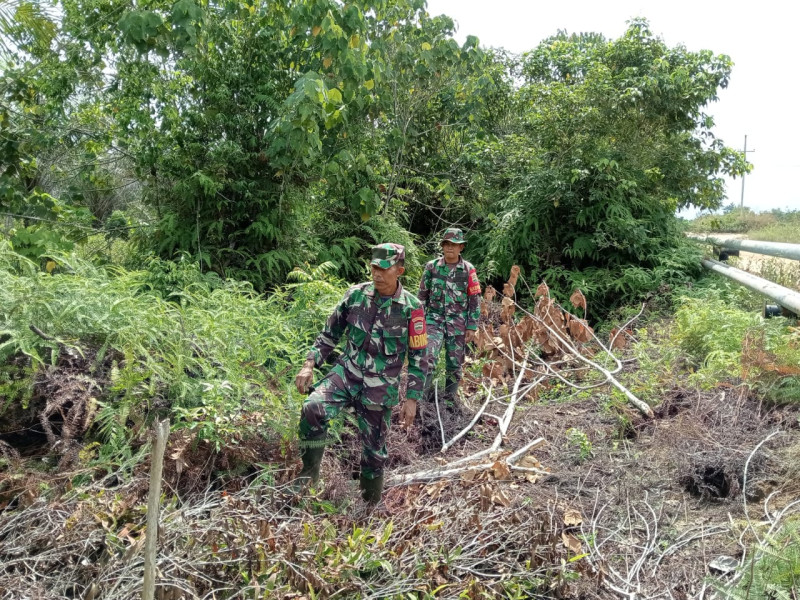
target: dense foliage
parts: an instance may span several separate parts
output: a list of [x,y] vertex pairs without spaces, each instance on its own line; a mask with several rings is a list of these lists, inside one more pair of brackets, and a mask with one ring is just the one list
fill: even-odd
[[[93,570],[83,595],[94,595],[98,564],[116,571],[76,524],[80,513],[128,569],[143,527],[140,498],[123,502],[119,483],[142,466],[148,425],[158,413],[173,418],[169,463],[181,477],[183,458],[194,452],[195,472],[241,468],[253,474],[261,461],[276,459],[294,433],[299,401],[290,378],[347,283],[364,278],[369,245],[397,241],[408,248],[405,285],[413,288],[441,230],[454,224],[470,231],[467,254],[484,282],[501,283],[514,263],[523,268],[519,294],[543,278],[561,301],[580,286],[599,320],[621,305],[678,288],[676,321],[627,332],[639,369],[624,369],[625,384],[654,405],[681,379],[703,388],[734,385],[774,404],[795,401],[800,393],[798,334],[781,319],[767,321],[737,305],[736,288],[710,280],[686,292],[699,267],[696,247],[685,244],[676,209],[717,209],[724,199],[723,178],[749,169],[741,156],[715,137],[707,108],[732,75],[729,57],[667,45],[636,19],[619,39],[561,32],[520,56],[482,47],[472,35],[458,43],[452,18],[428,14],[424,0],[150,0],[134,3],[117,0],[9,0],[0,9],[0,468],[14,467],[19,452],[11,442],[38,435],[50,454],[38,461],[68,473],[58,493],[72,494],[61,533],[28,540],[37,554],[55,540],[63,553],[71,536],[93,559],[58,558],[58,563]],[[447,574],[465,548],[482,553],[464,572],[479,575],[462,592],[473,596],[552,594],[584,574],[558,517],[511,526],[527,562],[521,578],[509,572],[507,552],[496,580],[480,583],[487,565],[470,520],[467,542],[452,542],[448,501],[438,500],[439,491],[423,493],[447,510],[419,525],[419,510],[392,542],[392,521],[378,534],[360,523],[344,535],[327,519],[317,528],[305,514],[275,540],[269,525],[288,508],[258,496],[242,515],[261,515],[229,538],[231,508],[251,502],[222,493],[188,519],[167,517],[164,524],[199,569],[197,581],[230,581],[239,590],[316,593],[308,573],[322,572],[330,586],[375,594],[374,582],[407,583],[391,592],[432,598],[448,587]],[[778,518],[738,586],[778,595],[797,572],[797,522],[777,530]],[[565,439],[582,462],[592,458],[592,441],[583,430],[570,426]],[[754,216],[742,212],[710,221],[712,226],[756,228]],[[538,549],[528,557],[530,538],[552,549],[552,567],[537,569]],[[796,235],[796,215],[778,215],[773,236]],[[507,523],[509,500],[502,495],[484,498],[485,485],[467,504],[499,503]],[[514,546],[505,530],[484,524],[500,549]],[[212,535],[196,534],[214,513],[224,522]],[[337,511],[335,504],[310,498],[311,513]],[[621,439],[637,429],[620,408]],[[59,519],[21,519],[44,531]],[[413,538],[424,541],[411,566],[397,566],[413,557]],[[6,480],[19,508],[28,497]],[[255,479],[258,487],[275,473],[267,468]],[[11,547],[12,564],[29,553]],[[557,384],[549,390],[555,401],[565,401]],[[620,397],[598,394],[611,409]],[[558,536],[544,535],[557,522]]]
[[[0,244],[0,362],[1,432],[14,427],[13,416],[18,401],[29,402],[36,376],[68,378],[72,360],[88,360],[88,376],[99,383],[103,395],[93,392],[87,411],[97,411],[98,434],[110,456],[126,449],[152,411],[167,410],[177,427],[196,428],[199,438],[217,445],[251,435],[282,436],[293,430],[296,409],[286,373],[302,360],[325,319],[343,292],[343,285],[326,274],[332,265],[324,265],[310,272],[292,272],[291,281],[265,299],[258,296],[248,283],[228,281],[200,273],[196,264],[187,261],[172,263],[154,259],[145,270],[108,272],[72,257],[59,259],[52,275],[41,270],[31,261],[11,251],[7,242]],[[50,392],[47,401],[58,400],[59,393]],[[252,415],[262,415],[262,421],[252,422]],[[33,327],[50,338],[44,340]]]
[[413,274],[431,247],[420,246],[452,222],[474,231],[468,254],[487,278],[504,276],[510,264],[519,263],[527,279],[546,278],[555,289],[567,295],[576,284],[592,295],[599,311],[690,276],[696,268],[695,256],[681,245],[675,210],[684,206],[717,207],[723,198],[722,176],[746,169],[741,157],[713,136],[713,121],[703,110],[729,82],[730,58],[666,45],[638,20],[618,39],[560,33],[520,57],[482,48],[473,36],[457,44],[451,18],[428,15],[423,0],[335,2],[331,0],[207,3],[153,1],[137,8],[111,0],[63,0],[55,11],[24,2],[1,23],[7,44],[0,102],[1,153],[0,208],[15,249],[34,259],[82,243],[92,228],[132,237],[141,249],[169,259],[184,253],[221,276],[249,280],[260,290],[280,283],[295,265],[333,261],[345,279],[360,279],[368,245],[389,239],[407,244]]

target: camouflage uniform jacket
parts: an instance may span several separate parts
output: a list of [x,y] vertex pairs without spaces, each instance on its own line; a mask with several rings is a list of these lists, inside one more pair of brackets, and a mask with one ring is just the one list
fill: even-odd
[[445,264],[444,256],[427,262],[420,285],[418,296],[424,307],[428,324],[444,327],[449,335],[463,334],[465,330],[477,330],[480,313],[481,289],[474,266],[461,258],[452,270]]
[[308,355],[319,369],[336,346],[343,334],[347,332],[344,351],[332,368],[328,376],[336,373],[346,381],[346,377],[364,382],[363,403],[391,407],[397,405],[400,374],[407,355],[409,364],[407,398],[421,399],[426,375],[425,357],[427,344],[427,335],[424,311],[417,298],[405,290],[399,282],[394,296],[382,303],[373,283],[369,282],[351,287],[330,316]]

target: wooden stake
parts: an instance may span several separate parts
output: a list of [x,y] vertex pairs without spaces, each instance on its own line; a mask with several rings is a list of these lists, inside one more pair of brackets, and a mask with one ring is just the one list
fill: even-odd
[[151,455],[151,469],[148,501],[144,565],[144,578],[142,596],[142,600],[154,600],[155,585],[159,514],[164,453],[171,423],[168,417],[158,422],[156,429],[156,439]]

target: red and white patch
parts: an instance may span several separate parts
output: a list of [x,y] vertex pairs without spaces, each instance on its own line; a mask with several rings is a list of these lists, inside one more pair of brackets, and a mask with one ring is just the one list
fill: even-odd
[[409,348],[417,350],[427,348],[427,334],[425,317],[423,308],[420,308],[412,310],[409,331]]
[[481,288],[477,276],[475,269],[471,269],[469,272],[468,293],[469,296],[476,295],[481,293]]

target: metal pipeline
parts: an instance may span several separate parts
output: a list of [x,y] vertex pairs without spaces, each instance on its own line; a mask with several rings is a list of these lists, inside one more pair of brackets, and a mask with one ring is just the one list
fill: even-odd
[[796,244],[750,240],[744,240],[730,239],[726,240],[715,238],[712,236],[701,237],[689,236],[693,240],[708,243],[719,247],[790,259],[796,260],[800,260],[800,244]]
[[718,273],[770,298],[783,307],[791,311],[796,315],[800,315],[800,292],[790,289],[715,260],[702,259],[703,266],[712,271]]

